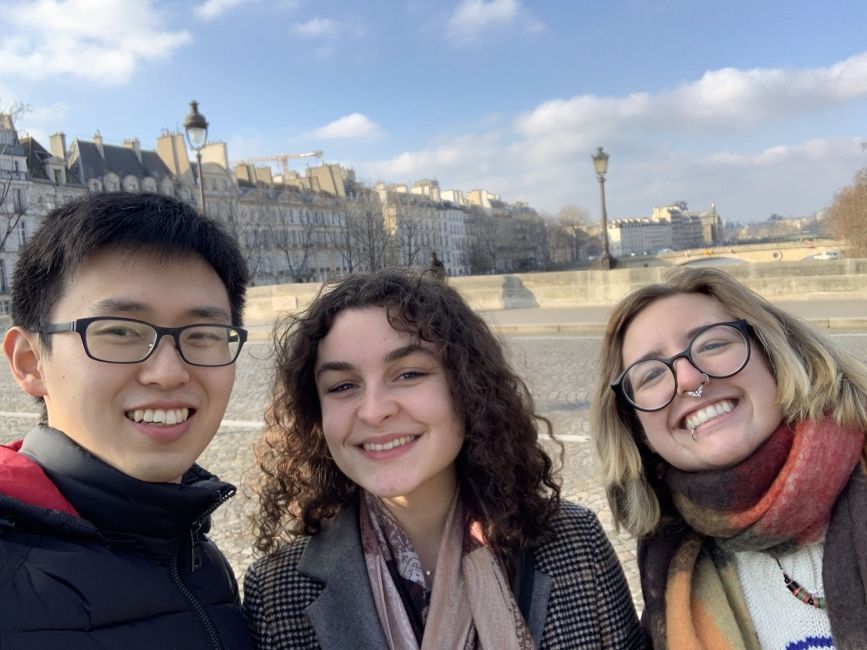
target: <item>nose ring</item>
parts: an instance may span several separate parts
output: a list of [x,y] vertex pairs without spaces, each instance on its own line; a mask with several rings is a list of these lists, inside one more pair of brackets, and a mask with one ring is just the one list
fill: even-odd
[[694,398],[698,398],[702,397],[705,385],[709,384],[710,378],[706,373],[702,373],[704,378],[695,390],[689,391],[690,390],[685,391],[687,395]]

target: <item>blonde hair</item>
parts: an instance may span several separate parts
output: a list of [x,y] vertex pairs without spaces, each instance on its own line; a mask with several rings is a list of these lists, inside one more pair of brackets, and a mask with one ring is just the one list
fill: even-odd
[[724,272],[713,268],[681,268],[670,273],[665,282],[638,288],[615,306],[608,321],[602,347],[591,415],[591,422],[596,449],[602,464],[603,480],[615,525],[641,538],[654,531],[665,514],[667,495],[661,480],[661,470],[666,462],[650,450],[643,440],[643,431],[634,410],[619,401],[610,384],[623,369],[622,356],[624,335],[636,315],[655,301],[673,295],[694,293],[713,297],[733,318],[747,320],[753,332],[753,354],[764,354],[777,386],[777,398],[786,421],[793,422],[830,415],[835,421],[867,428],[867,369],[863,364],[844,355],[835,344],[804,321],[781,310]]

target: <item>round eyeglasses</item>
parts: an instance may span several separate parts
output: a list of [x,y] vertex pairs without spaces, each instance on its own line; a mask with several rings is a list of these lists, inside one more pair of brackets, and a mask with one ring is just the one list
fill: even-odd
[[73,331],[79,333],[86,355],[97,361],[122,364],[143,362],[153,354],[163,336],[170,336],[174,340],[176,349],[185,362],[193,366],[216,367],[230,365],[236,360],[247,337],[247,331],[239,327],[215,324],[192,324],[174,328],[160,327],[141,320],[116,317],[92,317],[61,323],[50,324],[37,331],[43,334],[53,334]]
[[638,410],[649,412],[661,410],[673,401],[678,391],[674,361],[685,357],[695,368],[709,377],[720,379],[730,377],[741,371],[749,361],[751,349],[748,323],[743,320],[706,325],[696,331],[685,350],[668,358],[648,357],[639,360],[627,367],[611,385],[612,389],[625,399],[627,403]]

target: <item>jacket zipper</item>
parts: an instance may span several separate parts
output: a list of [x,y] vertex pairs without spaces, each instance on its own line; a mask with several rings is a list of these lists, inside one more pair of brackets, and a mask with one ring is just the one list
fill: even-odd
[[[171,556],[170,575],[177,588],[190,604],[204,626],[212,643],[214,650],[225,650],[215,626],[205,608],[183,581],[180,574],[179,563],[180,553],[184,540],[179,540]],[[235,494],[235,489],[231,488],[221,494],[219,500],[212,504],[194,523],[190,530],[192,549],[191,567],[195,567],[196,559],[197,534],[204,524],[204,520],[208,517],[219,507]]]

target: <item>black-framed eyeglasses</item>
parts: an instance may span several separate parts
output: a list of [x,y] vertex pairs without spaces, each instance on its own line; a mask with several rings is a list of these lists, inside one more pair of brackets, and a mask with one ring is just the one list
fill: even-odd
[[226,366],[235,362],[247,337],[247,330],[235,326],[205,323],[192,324],[174,328],[161,327],[141,320],[118,317],[89,317],[61,323],[48,324],[38,331],[43,334],[53,334],[65,332],[77,332],[80,336],[86,355],[95,360],[110,363],[126,364],[143,362],[151,356],[164,336],[171,336],[182,359],[190,365],[208,367]]
[[667,358],[650,357],[641,359],[627,367],[611,384],[611,388],[630,405],[638,410],[649,412],[661,410],[673,402],[678,390],[674,361],[685,357],[695,368],[709,377],[720,379],[730,377],[741,371],[748,363],[751,351],[749,325],[744,319],[735,321],[710,324],[699,329],[682,352]]

